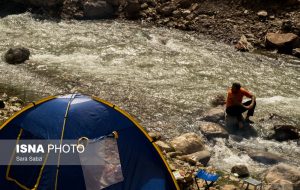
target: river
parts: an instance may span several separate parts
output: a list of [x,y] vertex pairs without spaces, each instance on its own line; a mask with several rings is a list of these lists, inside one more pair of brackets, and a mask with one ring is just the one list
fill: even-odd
[[[202,112],[210,107],[210,99],[218,94],[226,94],[227,88],[235,81],[239,81],[248,89],[256,95],[258,104],[255,118],[262,118],[273,113],[291,118],[295,124],[300,124],[300,63],[299,59],[286,56],[267,56],[257,53],[246,53],[238,52],[232,47],[209,39],[202,35],[171,29],[142,25],[131,22],[114,20],[102,21],[52,21],[40,19],[28,13],[17,15],[11,15],[0,19],[0,53],[3,54],[9,47],[18,46],[24,46],[30,49],[31,53],[30,61],[26,64],[10,65],[0,60],[0,92],[7,92],[29,101],[36,100],[48,95],[72,93],[76,92],[98,96],[115,104],[129,112],[149,131],[159,131],[167,138],[171,138],[185,132],[195,131],[199,133],[197,123]],[[216,150],[220,150],[220,154],[216,153],[211,162],[220,162],[219,167],[229,168],[230,164],[238,162],[246,162],[261,168],[261,166],[227,147],[224,141],[220,141],[210,147]],[[249,146],[256,145],[271,147],[273,151],[281,150],[281,154],[286,156],[293,155],[295,159],[294,164],[299,164],[300,149],[297,144],[281,143],[264,140],[259,137],[242,141],[241,146]],[[290,153],[282,151],[287,148],[294,148]]]

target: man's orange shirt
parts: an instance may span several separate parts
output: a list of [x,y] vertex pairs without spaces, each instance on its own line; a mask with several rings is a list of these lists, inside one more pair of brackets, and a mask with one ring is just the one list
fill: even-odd
[[249,97],[247,98],[252,98],[253,95],[249,92],[243,88],[239,88],[241,89],[235,94],[233,94],[231,88],[229,88],[228,91],[226,105],[226,107],[232,106],[234,101],[232,100],[235,99],[238,101],[236,102],[242,103],[243,97],[244,96]]

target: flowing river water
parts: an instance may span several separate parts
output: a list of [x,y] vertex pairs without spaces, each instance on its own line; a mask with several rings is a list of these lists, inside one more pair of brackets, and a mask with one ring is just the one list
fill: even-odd
[[[31,50],[30,60],[27,64],[13,65],[6,64],[2,59],[0,63],[0,92],[6,92],[29,101],[36,100],[48,95],[78,92],[98,96],[115,104],[129,112],[149,131],[159,131],[167,138],[171,138],[185,132],[193,131],[198,133],[199,118],[202,112],[210,107],[210,99],[218,94],[226,95],[226,91],[232,82],[239,81],[258,97],[257,113],[254,119],[266,117],[270,112],[291,118],[296,125],[300,125],[300,59],[282,56],[272,57],[259,54],[237,52],[230,46],[210,40],[203,36],[176,30],[146,26],[124,21],[53,21],[36,19],[29,13],[17,15],[12,15],[0,19],[0,53],[2,54],[9,48],[15,46],[25,46]],[[238,143],[230,139],[226,141],[218,139],[216,143],[209,145],[214,154],[209,164],[228,170],[233,164],[242,163],[251,166],[250,170],[259,170],[266,167],[253,161],[245,154],[231,147],[249,148],[263,150],[267,149],[280,155],[288,160],[291,164],[300,165],[300,149],[296,142],[278,142],[266,140],[259,136],[254,138],[245,139]]]

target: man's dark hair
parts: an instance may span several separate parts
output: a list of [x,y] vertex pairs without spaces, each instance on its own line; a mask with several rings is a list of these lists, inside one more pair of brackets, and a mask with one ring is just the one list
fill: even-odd
[[234,88],[238,90],[241,88],[241,84],[239,83],[233,83],[232,86],[232,88]]

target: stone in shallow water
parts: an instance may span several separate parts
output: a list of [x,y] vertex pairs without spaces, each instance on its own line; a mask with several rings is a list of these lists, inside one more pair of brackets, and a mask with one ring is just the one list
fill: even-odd
[[276,140],[279,141],[293,140],[298,139],[300,138],[299,134],[299,130],[295,126],[291,125],[275,125],[274,128],[275,133],[271,136],[271,138]]
[[114,11],[111,5],[107,3],[108,2],[102,0],[92,1],[88,0],[90,1],[86,1],[83,5],[84,15],[86,18],[93,19],[99,19],[110,18],[113,16],[114,12]]
[[252,152],[248,153],[249,157],[254,160],[258,162],[260,162],[266,164],[276,164],[283,161],[284,159],[281,157],[275,154],[268,152],[258,151],[254,151],[256,152]]
[[208,122],[202,122],[199,128],[202,133],[209,139],[214,138],[228,138],[229,136],[229,134],[224,130],[222,126],[216,123]]
[[225,119],[225,108],[223,106],[220,106],[213,108],[204,113],[202,117],[201,116],[201,120],[217,123],[219,123],[223,120]]
[[5,53],[4,57],[6,62],[10,64],[17,64],[22,63],[29,59],[30,53],[29,49],[22,47],[19,47],[15,48],[11,48]]

